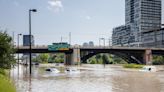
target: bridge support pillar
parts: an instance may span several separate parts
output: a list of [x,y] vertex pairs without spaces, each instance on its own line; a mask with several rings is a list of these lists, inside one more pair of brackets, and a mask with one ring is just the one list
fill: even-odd
[[78,48],[74,48],[73,51],[73,64],[79,64],[81,61],[80,53],[80,49]]
[[68,53],[70,54],[66,53],[65,56],[65,65],[72,65],[73,64],[72,59],[72,53]]
[[152,50],[148,49],[146,50],[145,51],[144,56],[144,60],[146,65],[151,65],[152,63]]
[[78,48],[74,48],[73,51],[73,53],[68,53],[70,54],[66,53],[65,56],[65,63],[66,65],[70,65],[79,64],[81,60],[80,55],[80,49]]

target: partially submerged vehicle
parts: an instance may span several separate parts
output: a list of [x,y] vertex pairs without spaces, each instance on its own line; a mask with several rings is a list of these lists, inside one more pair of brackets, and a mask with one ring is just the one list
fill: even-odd
[[157,70],[155,66],[145,66],[140,70],[138,71],[147,72],[156,72]]
[[58,69],[54,68],[46,68],[45,71],[56,73],[59,73],[60,71]]
[[79,72],[81,71],[76,68],[66,68],[65,72],[68,73],[81,73]]

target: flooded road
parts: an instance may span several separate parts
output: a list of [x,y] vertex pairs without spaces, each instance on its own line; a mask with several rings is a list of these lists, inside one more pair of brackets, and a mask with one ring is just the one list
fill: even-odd
[[[16,86],[17,90],[17,92],[164,92],[164,71],[160,71],[152,73],[150,72],[140,72],[137,70],[131,70],[125,69],[120,66],[111,65],[107,65],[106,64],[105,69],[103,65],[91,65],[73,66],[79,69],[80,73],[67,73],[63,71],[64,67],[58,67],[57,69],[61,71],[60,73],[47,72],[45,69],[50,66],[38,65],[40,66],[33,66],[33,73],[31,77],[29,77],[28,70],[30,70],[26,67],[22,66],[19,67],[19,74],[18,71],[17,73],[18,69],[16,66],[13,70],[12,68],[10,75]],[[164,69],[163,65],[161,69]]]

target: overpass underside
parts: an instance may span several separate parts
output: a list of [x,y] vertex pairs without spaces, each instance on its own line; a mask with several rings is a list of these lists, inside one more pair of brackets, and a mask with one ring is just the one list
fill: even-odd
[[150,50],[126,50],[116,49],[118,50],[114,49],[102,49],[104,50],[100,49],[81,49],[75,48],[77,49],[73,49],[73,53],[71,53],[66,55],[67,57],[66,61],[68,65],[69,64],[74,64],[86,62],[88,59],[95,55],[102,53],[107,53],[115,55],[123,59],[129,63],[144,64],[151,64],[152,62],[152,51]]
[[145,64],[146,64],[145,60],[143,60],[144,58],[144,54],[145,52],[141,50],[142,51],[137,51],[133,50],[135,51],[130,50],[124,51],[126,50],[111,50],[105,49],[103,50],[92,50],[88,51],[82,50],[81,53],[82,53],[81,58],[81,62],[84,62],[88,59],[93,56],[101,53],[105,53],[112,54],[121,58],[127,62],[130,63]]
[[[115,55],[123,59],[129,63],[146,64],[151,64],[152,60],[152,54],[159,54],[163,53],[164,54],[163,50],[156,50],[152,51],[151,49],[120,49],[103,48],[97,49],[99,48],[94,49],[96,48],[71,48],[68,50],[52,51],[47,50],[49,49],[32,49],[31,52],[34,53],[65,53],[65,64],[70,65],[84,62],[88,59],[95,55],[102,53],[107,53]],[[15,53],[28,53],[30,52],[29,49],[20,49]]]

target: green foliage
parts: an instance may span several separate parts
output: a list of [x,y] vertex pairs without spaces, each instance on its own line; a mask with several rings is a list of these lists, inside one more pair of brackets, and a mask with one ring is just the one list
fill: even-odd
[[97,64],[97,60],[93,57],[89,59],[87,63],[92,64]]
[[96,60],[97,60],[102,58],[101,54],[98,54],[95,56]]
[[103,61],[101,57],[99,60],[98,58],[97,62],[96,60],[97,64],[103,64]]
[[133,64],[124,64],[123,67],[126,68],[135,68],[140,69],[138,68],[143,68],[143,65]]
[[103,54],[102,58],[103,64],[109,64],[110,62],[108,56],[105,54]]
[[0,71],[1,76],[2,75],[6,75],[6,74],[5,70],[1,68]]
[[153,65],[164,65],[164,56],[153,56]]
[[15,87],[11,82],[6,76],[0,74],[0,92],[16,92],[16,88]]
[[64,63],[64,54],[62,53],[57,53],[59,54],[55,54],[55,58],[53,58],[53,62],[56,63]]
[[33,62],[46,63],[64,63],[64,54],[59,53],[57,54],[41,54],[35,58],[32,59]]
[[153,61],[152,64],[155,65],[164,65],[164,62],[162,61]]
[[55,61],[55,63],[64,63],[64,59],[62,58],[56,58]]
[[55,60],[57,56],[55,55],[57,54],[50,54],[50,55],[48,59],[48,63],[55,63]]
[[116,56],[113,57],[113,62],[116,64],[127,64],[127,62],[121,58]]
[[42,62],[40,58],[39,57],[38,55],[37,57],[33,58],[32,57],[32,62],[36,62],[41,63]]
[[90,64],[105,64],[103,63],[108,64],[126,64],[128,63],[124,60],[116,56],[109,54],[98,54],[94,56],[90,58],[89,58],[87,63]]
[[90,62],[91,60],[93,61],[89,63],[91,64],[102,64],[103,63],[102,59],[102,55],[101,54],[97,54],[96,56],[91,57]]
[[109,64],[115,64],[114,60],[113,59],[113,55],[108,54],[110,55],[108,55],[109,60]]
[[12,65],[14,65],[16,62],[14,58],[14,51],[15,53],[14,47],[12,43],[12,38],[5,32],[0,31],[0,68],[5,69],[10,69]]
[[40,54],[38,57],[39,61],[43,63],[44,63],[48,62],[49,54]]

